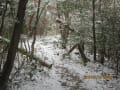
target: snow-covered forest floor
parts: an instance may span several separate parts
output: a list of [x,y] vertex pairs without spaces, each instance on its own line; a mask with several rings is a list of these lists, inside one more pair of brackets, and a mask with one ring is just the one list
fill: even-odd
[[[40,38],[38,35],[35,46],[35,55],[36,55],[41,58],[47,62],[52,63],[53,65],[51,69],[43,68],[44,70],[41,72],[40,73],[37,69],[32,71],[31,73],[34,73],[31,80],[23,80],[20,84],[18,90],[120,90],[120,78],[104,79],[99,79],[101,78],[95,79],[85,79],[84,76],[101,76],[114,75],[114,71],[113,70],[101,65],[101,64],[92,62],[92,55],[87,58],[91,58],[91,62],[88,62],[86,66],[84,66],[81,59],[79,54],[76,54],[77,50],[75,50],[68,56],[63,57],[64,55],[67,51],[63,49],[60,48],[59,42],[60,36],[58,35],[54,36],[49,36]],[[21,73],[23,73],[29,69],[23,69],[22,68]],[[32,43],[32,40],[29,40],[30,43]],[[37,64],[37,68],[41,68],[38,66]],[[22,76],[21,77],[22,79]]]

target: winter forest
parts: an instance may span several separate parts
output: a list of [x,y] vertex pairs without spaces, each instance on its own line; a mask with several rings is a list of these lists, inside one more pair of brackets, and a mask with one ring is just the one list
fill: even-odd
[[0,0],[0,90],[120,90],[120,0]]

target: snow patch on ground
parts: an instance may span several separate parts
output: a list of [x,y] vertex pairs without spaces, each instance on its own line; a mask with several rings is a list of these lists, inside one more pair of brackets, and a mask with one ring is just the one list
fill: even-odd
[[[74,53],[78,50],[73,51],[70,55],[70,56],[63,57],[63,54],[67,52],[65,50],[60,48],[59,43],[60,36],[58,35],[54,36],[49,36],[41,38],[37,37],[36,43],[35,46],[35,54],[46,62],[52,63],[53,65],[52,69],[48,70],[49,69],[45,69],[45,71],[37,73],[37,74],[32,77],[36,80],[32,81],[27,81],[23,82],[18,90],[120,90],[120,79],[107,79],[109,80],[103,79],[84,79],[84,76],[96,76],[94,75],[98,76],[112,74],[114,73],[113,70],[109,69],[108,68],[103,66],[98,63],[94,63],[90,62],[86,65],[88,66],[83,66],[82,62],[79,55],[77,55]],[[30,43],[32,43],[32,40],[29,40]]]

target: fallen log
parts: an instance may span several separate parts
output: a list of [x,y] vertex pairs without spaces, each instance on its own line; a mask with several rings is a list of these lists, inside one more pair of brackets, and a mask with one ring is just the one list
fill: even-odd
[[75,44],[69,51],[67,54],[70,54],[78,45],[79,44]]
[[[26,55],[26,56],[31,58],[32,56],[32,59],[39,61],[39,63],[43,66],[50,68],[52,67],[52,64],[47,64],[49,63],[45,62],[41,59],[35,55],[31,56],[31,53],[26,51],[25,49],[19,48],[18,47],[18,52],[24,55]],[[3,41],[5,41],[8,45],[10,42],[10,40],[0,36],[0,40]]]

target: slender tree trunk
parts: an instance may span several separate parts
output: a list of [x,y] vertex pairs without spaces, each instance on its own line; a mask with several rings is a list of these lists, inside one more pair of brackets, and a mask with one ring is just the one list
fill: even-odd
[[66,46],[68,41],[69,31],[68,26],[70,25],[69,12],[66,11],[64,14],[65,17],[66,25],[64,25],[64,29],[61,34],[62,40],[62,48],[66,49]]
[[6,0],[5,8],[2,16],[2,22],[0,28],[0,35],[1,35],[3,30],[5,18],[5,16],[7,9],[7,1],[9,0]]
[[94,45],[93,43],[94,51],[94,60],[96,63],[96,38],[95,25],[95,0],[92,1],[93,11],[93,21],[92,19],[93,25],[92,27],[93,31],[93,37]]
[[33,36],[33,41],[31,47],[31,56],[35,55],[34,54],[34,47],[36,39],[37,27],[39,20],[39,16],[40,8],[40,4],[41,0],[39,0],[38,3],[37,14],[35,24],[33,28],[33,34],[32,32]]
[[78,49],[81,55],[81,57],[83,61],[83,62],[85,66],[87,62],[90,61],[86,56],[84,52],[84,47],[83,49],[84,45],[83,47],[84,44],[80,43],[78,45]]
[[30,17],[29,24],[28,22],[28,27],[27,31],[30,32],[31,30],[31,26],[35,13],[33,13]]
[[101,31],[101,35],[103,39],[99,42],[103,43],[100,45],[100,53],[99,51],[100,56],[100,60],[101,64],[104,64],[105,58],[105,50],[106,52],[105,48],[106,50],[105,45],[105,37],[104,32],[103,21],[102,12],[103,14],[102,5],[102,1],[100,0],[99,3],[99,14],[101,23],[100,24]]
[[6,90],[6,83],[8,83],[9,77],[13,67],[16,54],[20,38],[20,36],[22,32],[22,28],[25,14],[26,6],[26,5],[28,1],[29,0],[20,0],[19,3],[18,7],[17,18],[18,22],[15,23],[13,34],[11,39],[10,44],[8,51],[7,59],[5,63],[3,68],[1,77],[0,78],[0,90]]

